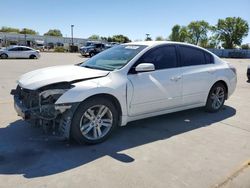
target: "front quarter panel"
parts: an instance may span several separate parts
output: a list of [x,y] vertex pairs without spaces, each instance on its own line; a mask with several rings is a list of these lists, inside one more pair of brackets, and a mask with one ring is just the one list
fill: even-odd
[[107,94],[111,95],[116,98],[119,102],[122,110],[122,115],[125,116],[127,115],[126,100],[126,80],[121,77],[122,76],[111,74],[108,75],[108,76],[91,80],[84,81],[80,82],[74,84],[75,87],[69,90],[62,95],[56,102],[56,104],[61,104],[72,103],[81,102],[90,97],[99,94]]

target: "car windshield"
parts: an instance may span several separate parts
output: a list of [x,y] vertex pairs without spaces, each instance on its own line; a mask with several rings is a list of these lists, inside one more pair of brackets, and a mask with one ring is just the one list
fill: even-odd
[[112,48],[106,50],[101,53],[100,53],[81,64],[82,67],[84,67],[96,69],[107,70],[111,71],[122,68],[124,66],[140,52],[147,47],[143,45],[119,45]]

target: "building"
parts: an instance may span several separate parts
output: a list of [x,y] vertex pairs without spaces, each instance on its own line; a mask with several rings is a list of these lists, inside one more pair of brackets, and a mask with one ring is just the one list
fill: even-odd
[[[53,48],[56,46],[62,46],[66,48],[69,48],[70,45],[72,45],[72,38],[68,37],[58,37],[50,36],[34,35],[26,34],[10,33],[0,32],[0,47],[5,47],[11,45],[25,45],[29,46],[34,47],[44,46],[49,48]],[[87,41],[87,39],[79,38],[73,38],[73,44],[79,48],[83,46]]]

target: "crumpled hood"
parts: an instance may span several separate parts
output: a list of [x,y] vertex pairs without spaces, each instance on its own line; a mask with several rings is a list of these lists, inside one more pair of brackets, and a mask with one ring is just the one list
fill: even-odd
[[26,74],[22,75],[18,81],[18,84],[23,88],[34,90],[44,86],[56,83],[64,82],[68,82],[76,80],[87,79],[98,77],[100,77],[108,75],[109,71],[105,71],[101,70],[91,69],[79,66],[72,65],[68,65],[66,66],[57,66],[40,69],[26,73]]

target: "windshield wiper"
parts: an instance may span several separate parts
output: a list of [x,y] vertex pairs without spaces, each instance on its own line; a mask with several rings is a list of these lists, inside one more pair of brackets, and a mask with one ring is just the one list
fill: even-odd
[[87,65],[82,66],[88,68],[92,69],[96,69],[100,70],[111,71],[111,69],[108,69],[100,67],[95,67]]

